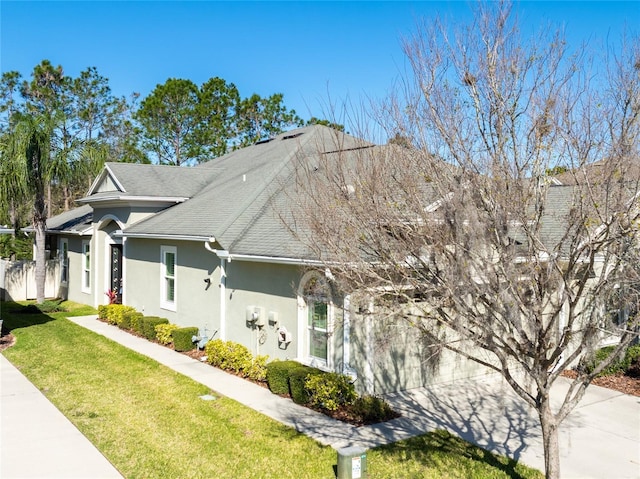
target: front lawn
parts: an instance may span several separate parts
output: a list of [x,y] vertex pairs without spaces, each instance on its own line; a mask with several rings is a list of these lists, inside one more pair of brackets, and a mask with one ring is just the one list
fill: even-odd
[[[203,401],[199,396],[216,393],[184,376],[66,320],[64,316],[94,314],[91,308],[72,305],[73,312],[42,314],[16,314],[17,304],[2,302],[3,331],[10,330],[16,339],[16,344],[3,352],[103,453],[126,478],[333,478],[336,452],[232,400],[222,397],[212,401]],[[541,474],[507,459],[494,456],[455,437],[440,431],[368,452],[369,478],[490,478],[509,477],[540,478]]]

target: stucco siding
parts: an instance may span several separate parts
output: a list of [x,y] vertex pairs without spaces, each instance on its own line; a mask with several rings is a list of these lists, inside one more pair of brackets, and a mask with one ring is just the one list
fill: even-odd
[[82,241],[92,241],[92,237],[68,236],[59,237],[66,239],[68,243],[68,281],[65,283],[61,283],[60,296],[65,297],[69,300],[84,304],[94,304],[94,296],[98,290],[94,287],[94,279],[95,275],[93,274],[96,262],[93,254],[91,254],[91,260],[90,267],[91,275],[90,292],[84,291],[82,287],[83,268]]
[[[197,326],[202,332],[206,328],[209,336],[220,329],[219,313],[220,303],[220,262],[218,258],[204,249],[203,244],[198,242],[149,240],[135,239],[129,238],[126,242],[125,248],[126,260],[126,276],[124,281],[125,303],[149,316],[158,316],[166,318],[172,323],[182,326]],[[175,311],[161,307],[161,249],[164,245],[176,247],[175,290]],[[210,283],[205,282],[206,277],[210,279]]]
[[354,313],[351,322],[351,366],[358,374],[356,385],[359,391],[375,394],[383,394],[391,392],[411,389],[427,385],[450,382],[461,379],[494,374],[480,365],[446,349],[436,343],[409,321],[397,316],[376,315],[366,316]]
[[115,217],[126,226],[132,225],[158,211],[163,208],[155,206],[108,207],[101,208],[97,205],[94,205],[93,219],[95,223],[100,223],[105,218],[111,218]]
[[[297,331],[298,311],[296,291],[301,274],[300,269],[295,266],[239,261],[231,261],[226,265],[227,279],[227,320],[226,335],[227,339],[239,342],[249,347],[253,354],[267,354],[271,358],[292,359],[296,357],[298,345]],[[246,321],[247,307],[258,308],[265,316],[264,326],[260,328]],[[288,344],[278,343],[277,329],[283,325],[292,335],[292,342]],[[277,323],[269,322],[269,313],[274,313],[277,318]]]

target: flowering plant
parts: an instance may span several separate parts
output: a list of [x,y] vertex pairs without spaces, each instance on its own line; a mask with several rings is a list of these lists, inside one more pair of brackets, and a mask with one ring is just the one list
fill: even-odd
[[117,294],[114,290],[110,289],[105,293],[108,296],[109,300],[109,304],[115,304],[117,300]]

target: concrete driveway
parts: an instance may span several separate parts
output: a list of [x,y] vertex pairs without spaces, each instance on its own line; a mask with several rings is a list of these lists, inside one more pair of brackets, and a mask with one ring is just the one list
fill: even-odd
[[[510,457],[530,466],[544,470],[544,461],[540,426],[535,412],[522,402],[503,380],[495,376],[473,381],[467,381],[397,393],[385,397],[418,429],[427,430],[435,428],[443,428],[487,449]],[[640,478],[640,397],[631,396],[596,386],[590,386],[581,402],[560,427],[561,478],[594,478],[609,479]],[[559,399],[567,391],[569,381],[561,377],[553,391],[553,397]]]

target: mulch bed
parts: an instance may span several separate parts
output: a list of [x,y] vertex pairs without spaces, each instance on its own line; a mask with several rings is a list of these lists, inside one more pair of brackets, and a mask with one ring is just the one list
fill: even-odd
[[[640,397],[640,377],[632,377],[619,373],[615,374],[596,378],[591,382],[594,385],[618,391],[622,393]],[[577,375],[576,371],[570,370],[563,372],[562,375],[573,380]]]
[[1,337],[0,338],[0,351],[2,351],[14,345],[16,340],[15,336],[14,336],[10,333],[9,333]]

